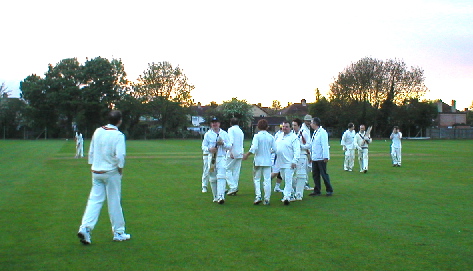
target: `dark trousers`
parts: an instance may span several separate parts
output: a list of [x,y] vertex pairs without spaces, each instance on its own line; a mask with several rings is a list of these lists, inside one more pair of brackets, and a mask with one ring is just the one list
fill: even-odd
[[312,175],[314,182],[315,186],[314,189],[314,193],[320,194],[321,192],[321,182],[320,177],[322,176],[326,188],[326,192],[333,192],[333,189],[331,185],[329,176],[326,169],[327,163],[326,163],[322,160],[318,161],[312,161]]

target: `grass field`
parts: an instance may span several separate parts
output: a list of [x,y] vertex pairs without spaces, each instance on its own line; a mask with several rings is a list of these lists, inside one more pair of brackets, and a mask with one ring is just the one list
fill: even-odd
[[[303,201],[284,206],[280,201],[280,193],[273,193],[270,206],[253,206],[254,197],[250,161],[243,162],[239,196],[228,197],[224,205],[212,203],[211,193],[201,193],[200,182],[202,160],[199,140],[127,141],[128,155],[124,173],[122,198],[128,233],[133,237],[128,242],[113,242],[106,206],[92,235],[92,244],[88,246],[81,245],[76,236],[90,188],[90,169],[86,159],[74,159],[74,140],[5,141],[0,141],[0,235],[0,270],[473,270],[473,171],[471,165],[473,141],[403,141],[403,167],[391,168],[388,142],[381,140],[374,141],[370,150],[370,171],[366,174],[342,171],[342,152],[338,140],[331,140],[331,159],[327,168],[335,191],[333,197],[309,197],[307,190]],[[246,151],[251,143],[247,141],[245,145]]]

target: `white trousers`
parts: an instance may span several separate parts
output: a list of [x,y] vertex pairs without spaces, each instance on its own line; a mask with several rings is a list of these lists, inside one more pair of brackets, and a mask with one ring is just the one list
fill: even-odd
[[[214,201],[225,198],[226,176],[226,160],[224,156],[217,156],[215,165],[215,169],[213,172],[209,172],[209,178],[213,195]],[[209,156],[209,165],[210,165],[212,157],[211,153]]]
[[344,154],[345,154],[344,165],[344,170],[353,170],[354,165],[355,153],[355,149],[347,149]]
[[280,171],[281,176],[285,183],[285,185],[283,193],[283,198],[286,199],[290,199],[290,197],[292,193],[293,187],[293,183],[294,169],[290,168],[281,168]]
[[261,177],[263,176],[263,180],[264,199],[269,201],[270,200],[271,192],[271,166],[254,166],[253,172],[254,176],[253,178],[255,190],[255,194],[257,198],[261,198]]
[[83,145],[82,143],[78,143],[76,146],[76,153],[75,157],[77,158],[80,157],[84,157],[83,152]]
[[368,149],[360,149],[362,150],[358,150],[358,157],[360,168],[360,172],[366,170],[368,170]]
[[301,155],[296,166],[293,183],[293,190],[297,199],[302,199],[303,197],[304,187],[308,180],[307,167],[307,156],[305,155]]
[[401,148],[397,148],[391,147],[391,151],[392,163],[395,165],[401,165],[401,160],[402,156],[401,152]]
[[98,220],[102,206],[107,199],[108,210],[113,232],[121,233],[125,232],[125,222],[121,205],[121,183],[122,175],[119,174],[117,170],[114,170],[103,174],[98,174],[92,173],[92,186],[85,211],[82,220],[81,228],[88,228],[93,230]]
[[209,180],[209,157],[208,155],[204,155],[203,158],[203,166],[202,183],[202,188],[207,187]]
[[234,192],[238,190],[239,185],[240,169],[241,171],[242,158],[235,158],[233,159],[227,156],[226,161],[226,176],[229,189],[229,192]]

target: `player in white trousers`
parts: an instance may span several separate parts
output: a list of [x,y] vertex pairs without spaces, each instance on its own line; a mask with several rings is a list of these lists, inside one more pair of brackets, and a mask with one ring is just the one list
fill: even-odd
[[263,175],[264,201],[264,205],[270,205],[271,189],[271,178],[272,162],[271,153],[276,150],[276,144],[273,136],[267,132],[268,122],[264,119],[260,119],[257,126],[260,131],[253,137],[252,144],[248,152],[243,157],[244,161],[248,158],[250,154],[255,154],[253,166],[253,178],[255,190],[255,199],[254,204],[257,205],[262,202],[261,185],[261,178]]
[[202,193],[206,193],[208,191],[207,188],[209,181],[209,155],[208,151],[203,151],[203,164],[202,183]]
[[341,140],[342,150],[343,148],[345,158],[344,161],[344,170],[347,171],[352,171],[354,166],[355,152],[355,147],[354,140],[356,134],[354,130],[354,126],[353,122],[348,124],[348,128],[343,134]]
[[289,122],[285,121],[282,128],[284,134],[282,138],[276,142],[276,166],[280,168],[281,177],[285,182],[285,187],[283,193],[283,199],[284,205],[289,205],[291,195],[293,187],[292,185],[294,172],[300,155],[300,142],[295,134],[291,132],[291,127]]
[[366,134],[365,125],[361,124],[359,132],[355,135],[355,139],[354,142],[355,146],[358,150],[358,157],[360,168],[360,172],[367,173],[368,169],[368,164],[369,160],[368,153],[368,147],[371,142],[372,144],[372,139]]
[[401,167],[401,162],[402,154],[401,150],[402,150],[401,140],[402,138],[402,134],[399,130],[398,126],[394,126],[392,134],[390,136],[391,141],[392,139],[391,151],[391,155],[392,159],[393,167]]
[[109,124],[95,130],[90,146],[88,163],[91,164],[92,176],[92,186],[78,235],[82,244],[91,244],[91,233],[97,223],[103,203],[107,200],[108,210],[112,226],[113,238],[114,241],[124,241],[130,239],[130,235],[125,233],[125,222],[121,205],[121,189],[122,171],[124,166],[126,153],[125,138],[124,134],[117,129],[123,119],[120,111],[113,110],[109,114]]
[[83,144],[83,137],[81,133],[76,132],[75,140],[76,142],[76,153],[75,158],[84,157],[83,150],[84,149]]
[[225,201],[226,173],[226,151],[230,149],[231,145],[228,135],[224,130],[220,129],[220,121],[216,118],[211,118],[211,128],[204,136],[202,144],[202,151],[209,151],[209,179],[211,186],[213,197],[213,201],[223,205]]
[[228,130],[229,140],[230,138],[231,149],[227,152],[226,163],[226,173],[227,181],[229,188],[227,195],[235,195],[238,191],[240,174],[241,166],[244,150],[243,144],[244,140],[244,133],[238,125],[238,119],[233,117],[230,121],[231,126]]
[[294,200],[302,200],[303,196],[304,188],[308,182],[307,168],[308,157],[310,146],[310,135],[307,131],[302,129],[302,120],[295,118],[292,123],[293,131],[299,140],[300,146],[300,155],[296,167],[293,184],[294,194]]

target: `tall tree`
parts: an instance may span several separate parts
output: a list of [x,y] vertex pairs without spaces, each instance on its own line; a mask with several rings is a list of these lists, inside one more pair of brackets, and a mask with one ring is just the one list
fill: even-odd
[[[147,104],[163,106],[160,108],[155,108],[150,111],[155,113],[162,127],[162,137],[165,138],[166,132],[167,129],[172,126],[173,113],[174,115],[176,113],[172,104],[176,103],[180,104],[182,108],[181,114],[185,114],[185,107],[192,105],[191,92],[194,88],[194,86],[189,84],[186,76],[178,65],[175,69],[169,62],[161,62],[157,63],[152,63],[148,64],[148,68],[139,76],[138,81],[133,87],[136,97],[141,97]],[[163,102],[164,100],[168,101],[174,103]],[[150,102],[157,101],[155,104]]]

